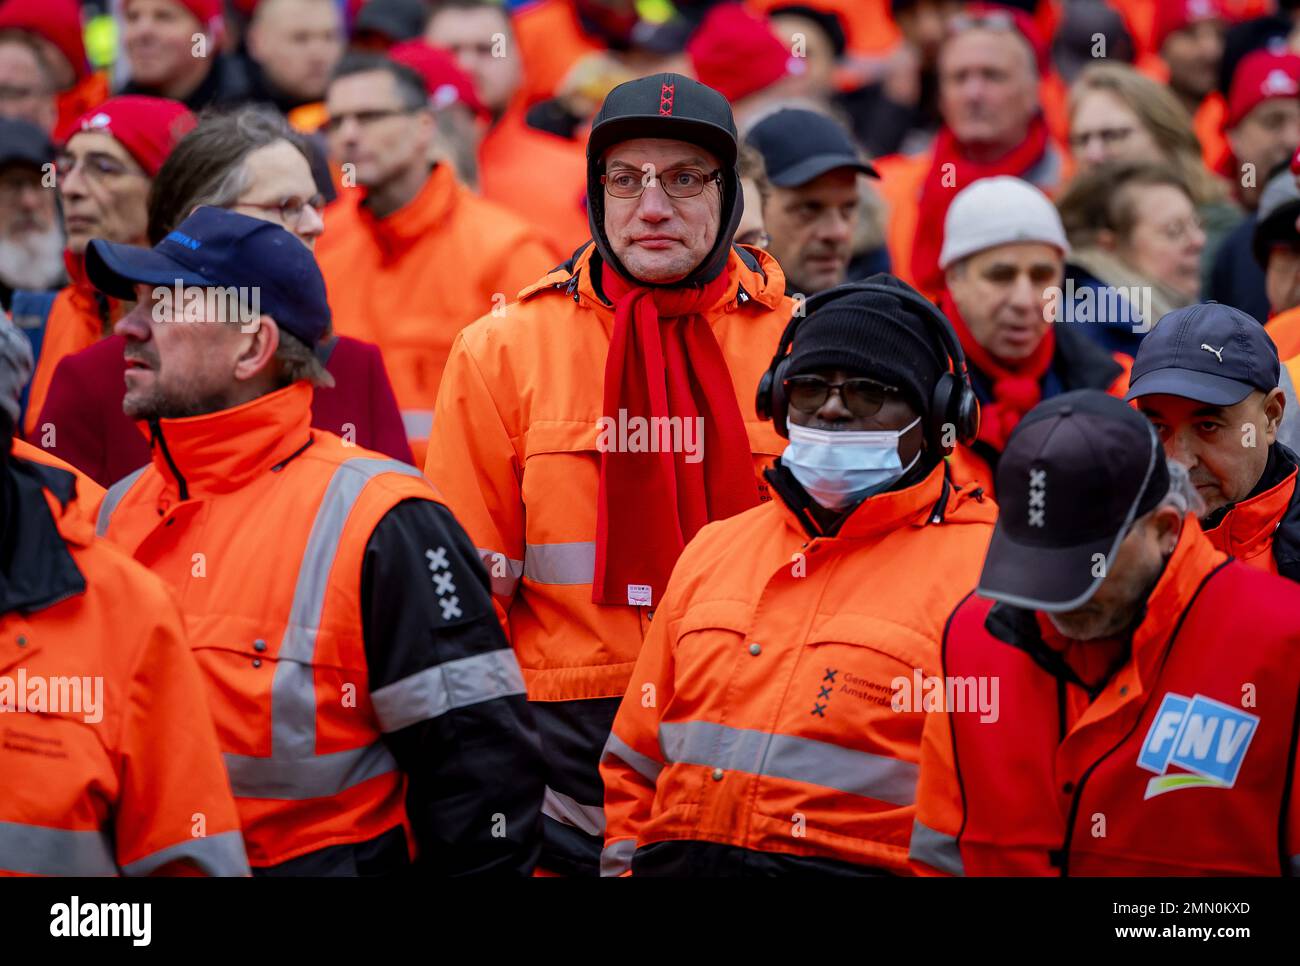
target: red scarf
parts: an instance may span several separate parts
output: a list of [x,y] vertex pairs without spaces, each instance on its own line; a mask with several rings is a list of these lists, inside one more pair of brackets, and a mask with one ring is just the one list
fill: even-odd
[[[615,306],[614,325],[605,371],[603,413],[606,418],[598,441],[601,451],[593,602],[598,604],[658,606],[672,569],[685,544],[706,523],[736,514],[759,503],[752,457],[732,378],[705,313],[716,306],[728,287],[726,272],[702,288],[654,289],[631,285],[611,269],[603,271],[603,288]],[[641,451],[623,452],[618,427],[627,425],[627,448]],[[656,433],[653,427],[679,425],[679,433]],[[639,440],[633,435],[638,424],[646,427]],[[673,423],[650,421],[673,416]],[[649,452],[651,446],[669,451]]]
[[938,264],[942,243],[945,218],[952,199],[962,189],[978,179],[1002,175],[1021,177],[1043,158],[1048,146],[1048,128],[1040,113],[1032,120],[1024,140],[1009,152],[993,162],[977,163],[966,158],[952,131],[945,125],[936,137],[933,163],[923,185],[919,202],[917,226],[912,249],[911,272],[922,291],[937,292],[944,286]]
[[975,340],[949,293],[945,290],[940,299],[940,307],[952,323],[971,368],[979,371],[991,380],[993,401],[980,405],[980,425],[978,439],[1000,453],[1005,447],[1009,435],[1025,414],[1042,400],[1042,379],[1050,368],[1054,353],[1054,333],[1050,326],[1033,353],[1011,366],[993,356]]

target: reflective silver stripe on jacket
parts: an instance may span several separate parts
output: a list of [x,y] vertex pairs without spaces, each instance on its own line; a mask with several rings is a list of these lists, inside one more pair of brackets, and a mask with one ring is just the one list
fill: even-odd
[[914,819],[912,831],[909,858],[922,862],[938,870],[957,876],[964,876],[964,867],[957,838],[929,827]]
[[101,830],[70,830],[13,822],[0,822],[0,870],[34,875],[96,877],[118,875],[112,842]]
[[747,729],[739,729],[704,721],[660,724],[659,737],[666,761],[695,764],[815,784],[901,806],[914,804],[918,768],[916,764],[811,739]]
[[431,435],[435,411],[423,409],[403,409],[400,413],[405,433],[408,439],[425,440],[429,439]]
[[600,861],[600,873],[601,877],[618,876],[630,869],[631,863],[636,847],[636,839],[626,838],[611,843],[602,850]]
[[545,815],[563,824],[574,827],[589,835],[603,837],[606,825],[605,813],[602,806],[586,805],[548,786],[544,790],[544,794],[541,812]]
[[490,577],[492,593],[498,596],[509,596],[514,593],[524,570],[524,561],[510,558],[504,553],[479,547],[475,549]]
[[592,584],[594,577],[596,546],[594,541],[541,544],[527,544],[522,575],[535,583],[558,585]]
[[267,758],[226,753],[225,761],[236,797],[297,800],[330,796],[366,780],[397,769],[396,763],[381,740],[366,747],[316,755],[316,701],[312,663],[326,591],[346,522],[365,485],[382,473],[396,473],[423,479],[417,468],[395,460],[358,457],[338,465],[322,498],[301,561],[288,623],[278,653],[271,695],[271,756]]
[[106,492],[98,512],[96,526],[96,535],[102,537],[106,535],[113,513],[123,497],[147,469],[150,464],[146,464],[110,486]]
[[612,757],[616,757],[625,763],[650,783],[655,784],[664,764],[653,759],[635,750],[611,731],[602,753],[602,761]]
[[212,876],[250,876],[250,870],[241,833],[237,829],[215,835],[192,838],[154,852],[122,867],[122,874],[129,876],[141,876],[148,875],[171,862],[189,860],[206,874]]
[[396,732],[415,723],[437,717],[451,710],[506,696],[526,694],[523,677],[514,651],[509,647],[450,661],[423,670],[372,692],[371,699],[382,730],[386,733]]

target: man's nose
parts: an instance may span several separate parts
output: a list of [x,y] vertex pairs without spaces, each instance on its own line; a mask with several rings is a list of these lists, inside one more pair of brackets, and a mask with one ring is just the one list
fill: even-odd
[[1180,463],[1190,470],[1196,466],[1198,462],[1195,450],[1188,432],[1184,430],[1172,432],[1165,442],[1166,455],[1170,459]]
[[855,217],[847,216],[837,210],[830,210],[818,221],[815,230],[815,237],[825,240],[843,243],[851,240],[855,226]]
[[854,418],[852,413],[844,404],[840,390],[836,389],[830,389],[827,398],[817,412],[817,418],[825,422],[836,422],[848,420]]
[[128,340],[138,342],[148,341],[151,336],[149,321],[152,303],[147,300],[142,300],[129,312],[123,315],[114,326],[114,332]]
[[1109,152],[1103,140],[1099,137],[1091,137],[1086,141],[1082,152],[1084,160],[1091,165],[1100,165],[1109,159]]
[[654,178],[645,187],[639,200],[637,214],[643,221],[662,221],[672,217],[673,209],[670,200],[658,180]]
[[304,238],[314,239],[320,236],[324,229],[323,215],[314,207],[310,205],[305,205],[297,227],[297,233]]

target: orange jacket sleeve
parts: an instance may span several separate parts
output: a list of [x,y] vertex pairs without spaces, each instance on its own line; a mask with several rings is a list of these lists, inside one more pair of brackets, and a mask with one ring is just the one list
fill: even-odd
[[674,692],[675,602],[671,585],[648,631],[602,756],[600,770],[605,788],[606,835],[601,861],[601,876],[628,874],[639,831],[650,817],[658,776],[665,764],[657,737],[664,708],[671,702]]
[[202,676],[185,640],[180,614],[160,586],[155,601],[138,600],[139,612],[153,617],[127,688],[119,744],[121,789],[113,821],[118,863],[126,875],[247,875],[249,871],[238,817],[208,706]]
[[917,809],[908,858],[917,875],[963,875],[961,855],[957,837],[961,828],[963,815],[961,795],[955,768],[951,729],[948,714],[944,712],[929,712],[926,717],[922,735],[920,760],[921,764],[917,790]]
[[424,471],[473,542],[490,575],[493,596],[508,639],[510,630],[504,618],[522,575],[525,544],[524,509],[521,487],[521,465],[491,386],[462,333],[456,336],[440,386]]

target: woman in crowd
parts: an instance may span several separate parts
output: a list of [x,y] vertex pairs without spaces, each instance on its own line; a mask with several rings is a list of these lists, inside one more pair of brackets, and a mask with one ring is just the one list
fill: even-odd
[[1058,322],[1084,324],[1084,331],[1109,350],[1134,355],[1143,335],[1168,311],[1197,302],[1200,292],[1199,262],[1207,241],[1191,190],[1179,172],[1167,165],[1141,161],[1111,161],[1096,166],[1077,176],[1056,202],[1072,249],[1066,268],[1064,315]]

